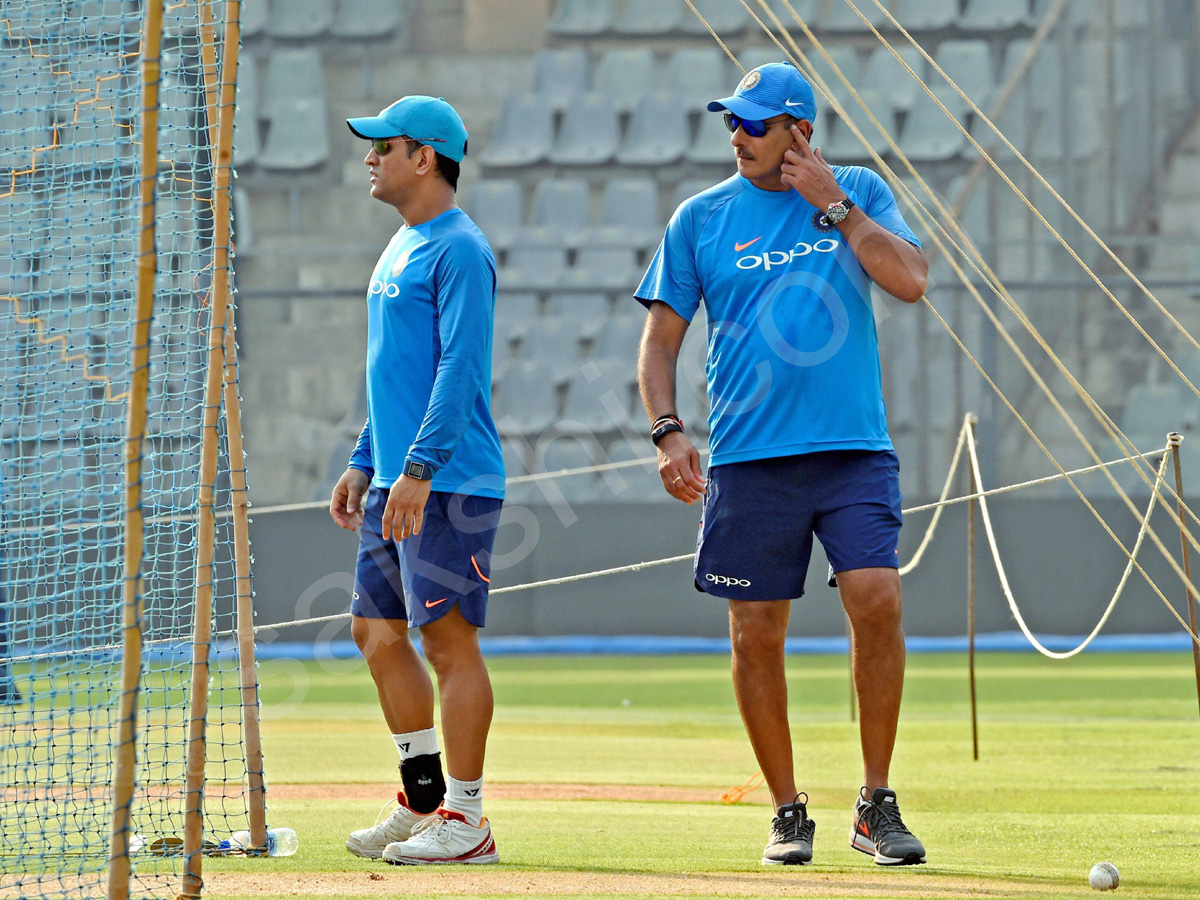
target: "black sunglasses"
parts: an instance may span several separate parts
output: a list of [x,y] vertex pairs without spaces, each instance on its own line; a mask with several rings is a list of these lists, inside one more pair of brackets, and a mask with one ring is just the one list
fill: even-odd
[[[778,124],[778,122],[769,122],[761,120],[744,119],[728,111],[723,114],[724,123],[730,133],[736,132],[740,126],[748,136],[757,138],[762,137],[766,134],[771,125]],[[788,120],[780,119],[780,123]]]

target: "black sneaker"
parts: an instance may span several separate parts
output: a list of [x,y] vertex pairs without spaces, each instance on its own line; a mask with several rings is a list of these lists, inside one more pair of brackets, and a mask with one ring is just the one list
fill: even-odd
[[924,846],[902,822],[895,792],[887,788],[876,788],[868,800],[864,786],[855,805],[853,824],[850,834],[850,844],[855,850],[874,855],[876,864],[893,866],[925,864],[926,859]]
[[765,865],[808,865],[812,859],[812,844],[815,831],[815,822],[807,816],[806,805],[808,798],[806,793],[797,794],[793,802],[780,807],[772,821],[770,839],[763,853],[761,862]]

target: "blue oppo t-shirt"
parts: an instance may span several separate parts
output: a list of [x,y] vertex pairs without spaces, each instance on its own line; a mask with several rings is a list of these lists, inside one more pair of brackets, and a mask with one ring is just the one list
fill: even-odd
[[[869,278],[840,232],[819,222],[822,214],[795,191],[764,191],[737,175],[681,203],[634,297],[646,306],[662,300],[689,323],[703,300],[708,316],[707,388],[710,401],[711,465],[840,449],[888,450],[892,447],[887,428]],[[885,182],[875,172],[859,167],[833,167],[838,183],[853,202],[884,228],[919,247],[919,241],[905,223]]]
[[388,488],[400,477],[406,457],[434,466],[433,490],[503,498],[505,474],[499,439],[490,408],[491,364],[496,284],[495,259],[483,234],[466,214],[455,207],[416,227],[404,226],[395,234],[376,265],[368,292],[368,348],[366,366],[368,416],[349,464],[371,474],[374,486]]

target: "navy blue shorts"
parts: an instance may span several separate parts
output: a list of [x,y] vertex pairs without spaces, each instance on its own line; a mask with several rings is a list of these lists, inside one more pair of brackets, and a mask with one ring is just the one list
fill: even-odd
[[372,618],[406,619],[412,628],[435,622],[456,604],[466,621],[480,628],[485,624],[492,547],[503,501],[498,499],[432,491],[425,507],[421,532],[400,542],[384,540],[380,529],[389,491],[372,486],[368,494],[361,530],[351,611],[353,615]]
[[835,572],[877,567],[898,568],[898,536],[902,522],[898,459],[893,451],[838,450],[720,465],[710,468],[695,561],[696,588],[724,599],[755,600],[793,599],[802,596],[815,532]]

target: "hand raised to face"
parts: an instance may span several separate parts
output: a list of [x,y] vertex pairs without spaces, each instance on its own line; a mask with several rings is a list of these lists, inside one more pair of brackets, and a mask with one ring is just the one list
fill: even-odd
[[829,204],[845,199],[846,195],[838,183],[831,167],[824,159],[819,148],[813,149],[800,127],[794,123],[791,128],[792,146],[785,152],[781,172],[781,181],[787,186],[797,191],[807,201],[819,210],[825,210]]

